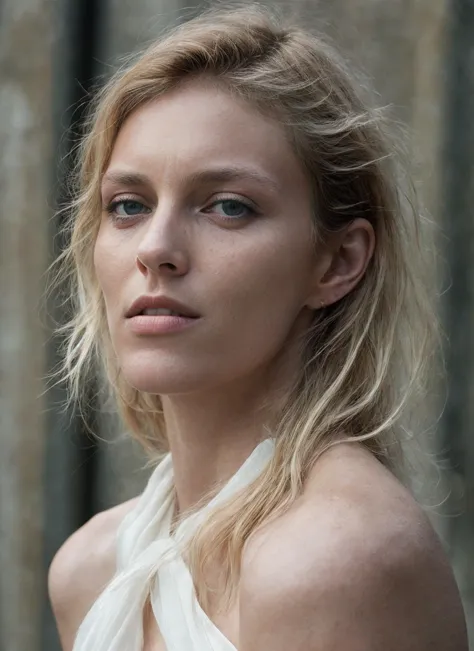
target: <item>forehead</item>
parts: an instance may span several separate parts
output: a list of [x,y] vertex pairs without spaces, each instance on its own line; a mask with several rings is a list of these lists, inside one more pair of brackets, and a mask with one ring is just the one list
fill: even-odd
[[109,168],[118,163],[150,173],[156,171],[162,174],[166,172],[190,170],[215,162],[236,163],[250,163],[261,168],[281,184],[304,182],[302,167],[293,151],[283,128],[277,121],[262,115],[253,106],[232,96],[229,92],[208,82],[189,82],[137,109],[123,124],[115,142]]

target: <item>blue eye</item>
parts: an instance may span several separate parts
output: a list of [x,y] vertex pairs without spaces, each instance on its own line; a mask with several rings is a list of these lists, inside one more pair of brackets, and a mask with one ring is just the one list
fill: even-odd
[[257,212],[249,205],[236,199],[222,199],[213,203],[211,207],[217,206],[218,204],[222,204],[222,208],[225,212],[221,216],[226,219],[235,220],[245,218],[253,215]]
[[140,202],[132,199],[122,199],[111,202],[107,208],[108,212],[119,218],[133,217],[145,213],[150,212],[150,210]]
[[[218,200],[211,204],[207,211],[217,213],[218,216],[225,220],[232,221],[249,218],[254,216],[258,213],[254,208],[245,202],[232,198],[227,198]],[[107,207],[107,211],[113,220],[117,222],[126,222],[145,214],[152,212],[151,209],[146,206],[141,202],[133,198],[124,198],[113,200]],[[221,206],[220,211],[216,210],[215,206]]]

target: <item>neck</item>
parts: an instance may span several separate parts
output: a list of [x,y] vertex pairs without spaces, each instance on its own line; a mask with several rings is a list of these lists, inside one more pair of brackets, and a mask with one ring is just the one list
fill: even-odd
[[270,363],[255,370],[251,375],[237,379],[230,383],[222,382],[199,392],[161,396],[166,430],[173,462],[174,483],[176,495],[176,516],[198,505],[233,476],[259,443],[272,435],[275,421],[297,375],[300,362],[300,338],[295,325],[295,332],[291,333],[277,355]]
[[274,401],[268,399],[268,391],[263,395],[256,390],[255,384],[245,381],[238,390],[235,386],[215,388],[206,395],[201,394],[164,396],[162,400],[167,434],[173,461],[174,481],[177,500],[176,511],[177,515],[192,508],[208,496],[211,491],[223,485],[240,467],[259,443],[270,435],[264,426],[271,421],[272,414],[268,404],[275,405]]

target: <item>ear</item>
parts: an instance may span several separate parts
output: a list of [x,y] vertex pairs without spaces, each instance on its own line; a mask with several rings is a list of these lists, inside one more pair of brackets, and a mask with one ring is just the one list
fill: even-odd
[[338,301],[355,287],[362,278],[373,255],[375,247],[375,232],[370,222],[362,218],[357,218],[341,231],[332,235],[326,247],[325,252],[317,265],[314,287],[306,303],[309,308],[316,309],[330,305]]

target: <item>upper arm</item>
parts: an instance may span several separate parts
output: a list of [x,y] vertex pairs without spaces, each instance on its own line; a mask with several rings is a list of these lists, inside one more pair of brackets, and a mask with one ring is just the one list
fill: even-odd
[[70,651],[73,646],[75,636],[78,628],[90,607],[105,586],[113,571],[110,565],[110,560],[97,549],[96,544],[97,538],[103,537],[102,525],[100,516],[96,516],[68,538],[56,554],[50,566],[48,574],[48,591],[63,651]]
[[383,538],[379,543],[368,540],[371,534],[367,530],[367,539],[333,538],[331,547],[321,548],[316,542],[312,551],[298,539],[293,540],[291,553],[270,554],[264,561],[258,554],[242,574],[240,605],[241,626],[240,651],[381,651],[468,651],[463,612],[452,576],[433,546],[416,539],[405,532]]
[[69,537],[56,554],[50,566],[48,574],[48,591],[63,651],[71,651],[78,628],[91,606],[105,588],[115,572],[115,537],[118,525],[134,501],[133,500],[95,516],[82,527]]

